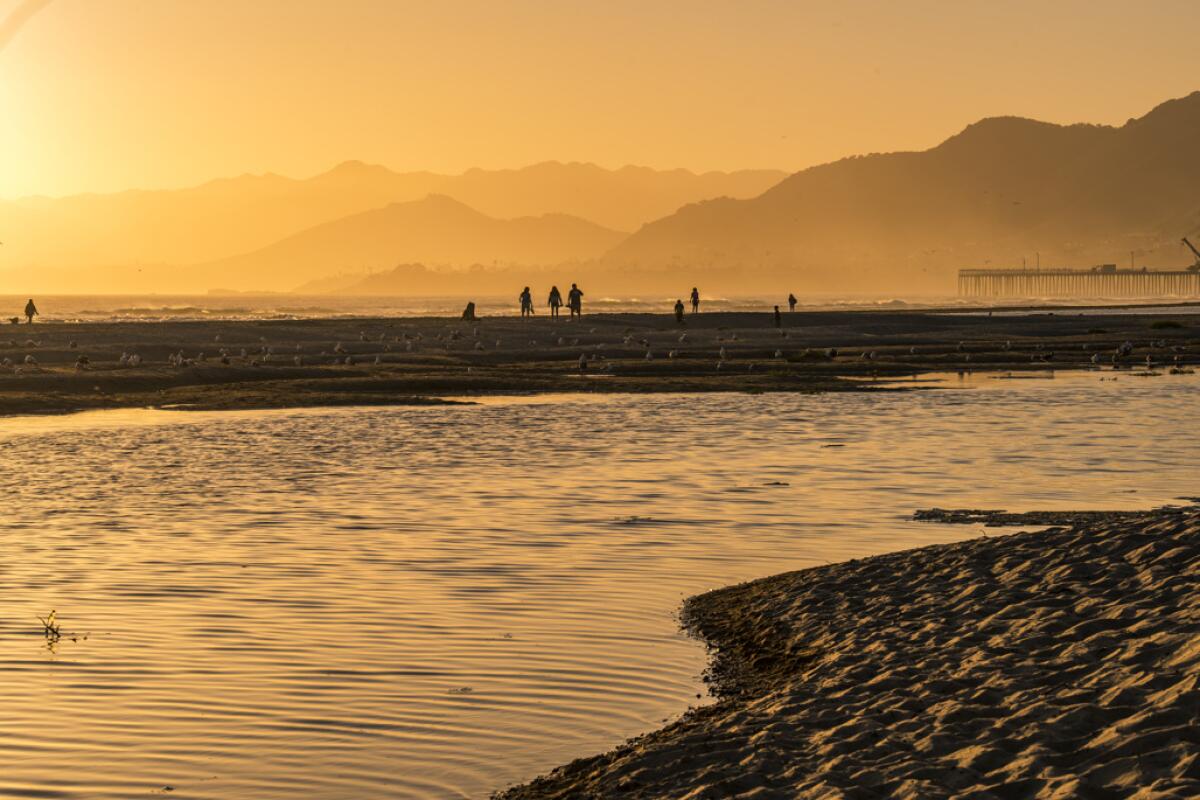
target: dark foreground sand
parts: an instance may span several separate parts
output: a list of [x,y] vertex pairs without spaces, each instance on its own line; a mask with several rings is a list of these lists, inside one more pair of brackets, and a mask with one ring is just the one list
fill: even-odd
[[1200,361],[1200,315],[1135,313],[1088,316],[1061,310],[1032,316],[1014,317],[899,311],[785,313],[779,331],[768,313],[704,313],[677,324],[671,315],[625,314],[588,315],[579,321],[503,317],[467,322],[443,318],[42,324],[0,327],[0,414],[48,413],[97,408],[146,406],[218,409],[443,402],[437,398],[504,393],[563,392],[825,391],[878,389],[881,380],[937,371],[993,371],[1098,368],[1169,373]]
[[1092,518],[1042,532],[970,540],[786,574],[693,597],[684,609],[686,622],[717,651],[712,677],[721,700],[600,757],[583,759],[500,796],[504,798],[1059,798],[1200,798],[1200,511],[1190,508]]

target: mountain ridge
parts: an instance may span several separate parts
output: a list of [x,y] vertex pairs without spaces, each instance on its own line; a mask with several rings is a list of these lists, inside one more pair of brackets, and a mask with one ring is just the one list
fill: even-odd
[[396,202],[420,199],[434,193],[450,195],[492,217],[509,218],[559,212],[587,219],[609,229],[631,230],[692,200],[722,194],[753,196],[787,173],[759,171],[693,173],[685,170],[657,171],[646,168],[611,170],[581,162],[547,162],[510,170],[470,170],[457,176],[428,172],[396,172],[380,165],[350,160],[308,178],[291,178],[270,173],[214,179],[194,186],[170,190],[136,189],[108,194],[86,193],[57,198],[31,197],[0,203],[0,230],[6,243],[0,262],[10,277],[33,274],[58,290],[90,291],[88,271],[104,265],[171,264],[180,269],[257,250],[314,225]]
[[781,277],[810,290],[864,288],[948,289],[959,267],[1020,264],[1022,256],[1075,266],[1136,257],[1166,264],[1179,260],[1178,239],[1200,227],[1200,157],[1192,143],[1200,139],[1200,91],[1162,104],[1119,127],[1087,124],[1060,125],[1017,117],[990,117],[973,123],[929,150],[855,156],[797,172],[755,198],[708,200],[683,206],[675,213],[644,226],[606,255],[605,264],[625,268],[662,269],[687,263],[702,275],[706,270],[740,271],[758,283]]

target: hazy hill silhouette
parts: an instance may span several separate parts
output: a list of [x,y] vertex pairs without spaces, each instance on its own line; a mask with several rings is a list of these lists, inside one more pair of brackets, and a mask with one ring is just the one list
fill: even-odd
[[414,295],[437,296],[468,295],[473,297],[510,295],[514,300],[522,285],[536,286],[541,294],[552,282],[564,283],[579,265],[562,264],[551,266],[514,265],[498,267],[477,263],[455,269],[431,268],[419,263],[403,263],[365,275],[337,275],[307,282],[294,288],[296,294],[364,296],[399,296]]
[[1102,262],[1128,263],[1130,250],[1136,251],[1137,265],[1179,265],[1191,262],[1179,249],[1179,237],[1200,228],[1200,93],[1166,103],[1120,127],[1088,125],[1062,126],[1013,117],[983,119],[929,151],[880,154],[851,158],[798,172],[752,200],[719,199],[692,204],[639,230],[606,256],[606,266],[626,270],[682,270],[685,275],[721,274],[745,287],[785,286],[789,290],[953,290],[953,271],[964,266],[1019,266],[1024,255],[1032,266],[1037,251],[1044,265],[1088,266]]
[[[111,265],[184,265],[210,261],[259,249],[306,228],[392,203],[421,199],[433,193],[448,195],[491,216],[506,218],[561,213],[584,217],[606,227],[628,231],[696,200],[723,195],[755,196],[787,174],[768,171],[694,174],[683,170],[660,171],[636,167],[608,170],[587,164],[549,162],[515,170],[471,170],[461,175],[443,175],[427,172],[395,172],[383,167],[350,161],[309,179],[294,179],[272,174],[221,179],[186,189],[79,195],[61,198],[34,197],[0,204],[0,240],[6,241],[0,265],[5,270],[47,269],[67,275],[86,276],[88,269]],[[142,291],[163,288],[143,285]]]
[[[237,286],[249,274],[260,278],[258,285],[289,290],[306,281],[343,273],[361,273],[389,268],[399,263],[414,262],[451,267],[479,264],[496,265],[550,265],[598,258],[626,235],[570,215],[558,214],[501,219],[488,216],[444,195],[432,195],[422,200],[391,204],[383,208],[362,212],[309,228],[252,253],[192,267],[190,272],[204,278],[210,286]],[[272,276],[268,285],[261,281],[264,276]]]

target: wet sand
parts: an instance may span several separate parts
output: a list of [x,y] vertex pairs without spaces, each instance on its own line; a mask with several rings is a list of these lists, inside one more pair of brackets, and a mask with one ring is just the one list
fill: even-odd
[[577,761],[499,796],[507,800],[534,798],[1116,798],[1183,798],[1200,796],[1200,617],[1196,591],[1200,575],[1200,510],[1192,507],[1111,516],[1060,514],[1066,526],[1031,533],[991,536],[788,573],[694,597],[685,605],[685,622],[717,652],[710,676],[720,701],[599,757]]
[[[770,313],[703,313],[678,324],[671,315],[625,314],[587,315],[580,321],[502,317],[469,322],[439,318],[113,323],[46,323],[0,328],[0,414],[52,413],[115,407],[242,409],[337,405],[428,404],[463,396],[552,392],[835,391],[878,390],[883,380],[944,371],[999,372],[1096,368],[1162,371],[1186,369],[1200,361],[1197,318],[1189,314],[1089,313],[1062,310],[1024,316],[898,311],[784,312],[782,329],[776,329]],[[1115,353],[1124,342],[1133,344],[1129,353]]]

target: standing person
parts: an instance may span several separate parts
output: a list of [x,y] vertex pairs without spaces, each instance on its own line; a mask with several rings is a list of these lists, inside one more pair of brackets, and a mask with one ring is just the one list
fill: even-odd
[[790,312],[794,312],[797,302],[797,298],[791,293],[789,293],[788,302]]
[[681,299],[677,299],[674,309],[676,322],[681,325],[684,324],[684,314],[685,308]]
[[692,313],[698,313],[700,302],[700,295],[698,288],[694,287],[691,291],[691,301]]
[[34,315],[40,315],[38,310],[32,299],[29,299],[24,310],[24,314],[27,318],[28,324],[32,324]]
[[530,287],[526,286],[519,297],[522,318],[533,315],[534,311],[533,302]]
[[782,327],[782,319],[779,305],[774,305],[774,325],[777,329]]
[[568,304],[571,318],[581,317],[582,311],[582,298],[584,293],[573,283],[571,289],[568,294]]
[[556,285],[551,288],[548,299],[548,304],[550,308],[551,317],[555,318],[559,317],[559,309],[563,304],[562,296]]

